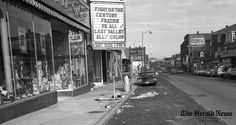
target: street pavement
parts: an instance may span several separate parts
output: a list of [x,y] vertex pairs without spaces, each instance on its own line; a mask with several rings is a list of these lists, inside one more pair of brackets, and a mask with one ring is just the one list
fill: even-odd
[[[119,93],[124,96],[116,99],[118,100],[106,100],[113,96],[113,83],[109,83],[106,85],[99,87],[94,90],[79,96],[73,97],[58,97],[59,102],[56,104],[48,107],[41,110],[36,111],[17,118],[4,123],[2,125],[100,125],[104,124],[114,115],[116,111],[135,90],[138,87],[133,86],[130,92],[123,92],[123,81],[116,81],[116,93]],[[129,82],[134,82],[133,80]]]
[[[124,104],[120,109],[120,111],[116,113],[112,119],[106,125],[226,125],[226,123],[220,119],[213,116],[199,116],[194,113],[195,110],[201,112],[208,112],[200,105],[190,96],[182,91],[178,88],[173,85],[165,76],[161,75],[160,76],[159,80],[156,86],[144,86],[137,88],[135,92]],[[183,111],[190,111],[187,113]],[[190,115],[191,111],[193,113]]]
[[183,74],[179,74],[175,75],[171,74],[164,74],[165,78],[171,82],[174,85],[192,97],[195,101],[206,109],[206,110],[211,111],[221,110],[221,112],[231,112],[233,116],[217,116],[220,118],[230,125],[236,125],[236,82],[235,80],[231,80],[213,77],[196,76]]

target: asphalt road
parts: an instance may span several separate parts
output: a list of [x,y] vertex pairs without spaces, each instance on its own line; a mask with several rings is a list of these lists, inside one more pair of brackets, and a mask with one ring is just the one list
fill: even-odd
[[165,74],[164,77],[168,80],[174,85],[192,97],[197,102],[207,110],[214,110],[212,111],[220,110],[223,112],[232,112],[232,116],[231,117],[227,116],[217,116],[220,118],[230,125],[236,125],[236,80],[230,80],[212,77],[197,76],[182,74],[178,74],[174,75],[170,74]]
[[[172,81],[168,78],[169,76],[165,75],[160,77],[159,81],[157,86],[147,86],[139,87],[134,94],[117,112],[113,118],[106,124],[109,125],[226,125],[226,123],[220,119],[212,116],[201,116],[193,115],[194,111],[207,112],[204,108],[197,103],[192,97],[187,94],[183,92],[178,88],[171,84]],[[145,98],[138,98],[140,97],[147,97]],[[187,113],[183,111],[189,111]]]

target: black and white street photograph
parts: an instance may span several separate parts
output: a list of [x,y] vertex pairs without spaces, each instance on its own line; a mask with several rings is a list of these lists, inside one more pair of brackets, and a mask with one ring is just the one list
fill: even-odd
[[236,125],[236,0],[0,0],[0,125],[6,125]]

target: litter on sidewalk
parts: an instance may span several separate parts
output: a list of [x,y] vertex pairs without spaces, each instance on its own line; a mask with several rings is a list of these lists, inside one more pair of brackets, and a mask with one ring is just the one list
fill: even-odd
[[104,106],[105,108],[109,109],[113,106],[111,105],[108,105]]
[[[122,96],[123,95],[119,92],[118,92],[116,93],[115,94],[115,98],[121,98]],[[114,95],[111,97],[114,98]]]
[[95,101],[113,101],[114,99],[107,97],[102,97],[95,99]]
[[110,103],[106,104],[103,106],[102,107],[109,109],[113,107],[115,104],[115,102],[108,102]]
[[144,93],[140,95],[135,97],[131,97],[130,99],[141,99],[150,97],[154,97],[160,94],[158,93],[154,91],[155,92],[150,92]]
[[100,95],[102,96],[104,97],[101,97],[94,100],[97,101],[113,101],[117,100],[121,98],[123,99],[127,96],[124,94],[119,93],[121,92],[117,92],[115,95],[115,99],[113,94],[111,97],[104,95]]

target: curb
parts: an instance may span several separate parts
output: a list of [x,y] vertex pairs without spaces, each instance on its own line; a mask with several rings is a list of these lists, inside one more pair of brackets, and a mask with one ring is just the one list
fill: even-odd
[[134,92],[138,87],[139,86],[134,86],[131,88],[133,88],[127,95],[125,98],[120,100],[110,109],[96,122],[95,123],[94,125],[106,125],[110,119],[114,116],[118,108],[119,109],[125,102]]

